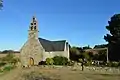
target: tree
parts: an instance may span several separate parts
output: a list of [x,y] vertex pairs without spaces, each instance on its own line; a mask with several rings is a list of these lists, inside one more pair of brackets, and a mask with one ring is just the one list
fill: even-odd
[[3,6],[3,2],[4,1],[0,0],[0,10]]
[[70,52],[74,54],[79,55],[80,53],[78,49],[76,48],[78,47],[72,47],[71,49],[70,47]]
[[83,49],[83,50],[88,49],[92,49],[89,45],[88,46],[84,46]]
[[99,48],[107,48],[108,46],[108,44],[103,44],[99,45],[96,45],[95,44],[94,49]]
[[109,22],[108,20],[108,26],[106,26],[106,28],[110,33],[111,34],[106,34],[104,37],[104,38],[108,43],[108,52],[109,56],[108,54],[109,60],[114,61],[119,61],[120,59],[119,48],[120,50],[120,14],[116,14],[112,16],[110,20]]
[[87,52],[85,52],[81,54],[81,58],[89,61],[90,59],[89,53]]
[[107,61],[107,50],[100,50],[98,53],[99,57],[98,55],[98,60],[105,61]]
[[76,47],[72,47],[71,49],[70,47],[70,59],[76,61],[78,61],[80,53],[80,52]]
[[108,21],[108,24],[110,25],[106,26],[106,29],[111,33],[109,34],[108,34],[105,36],[104,37],[105,40],[110,43],[118,43],[116,42],[120,41],[120,14],[116,14],[112,16],[110,21]]

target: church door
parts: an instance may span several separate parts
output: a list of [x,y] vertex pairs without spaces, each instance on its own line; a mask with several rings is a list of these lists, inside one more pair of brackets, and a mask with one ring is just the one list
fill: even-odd
[[30,57],[30,61],[29,59],[30,63],[30,65],[33,66],[34,64],[34,59]]

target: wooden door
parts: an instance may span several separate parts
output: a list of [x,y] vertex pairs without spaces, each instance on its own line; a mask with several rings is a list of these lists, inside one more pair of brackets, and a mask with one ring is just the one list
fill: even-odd
[[33,66],[34,64],[34,59],[30,57],[30,65]]

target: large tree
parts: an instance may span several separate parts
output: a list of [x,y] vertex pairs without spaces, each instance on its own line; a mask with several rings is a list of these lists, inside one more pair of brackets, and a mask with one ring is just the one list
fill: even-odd
[[105,37],[104,35],[104,39],[108,42],[108,54],[109,60],[115,61],[119,61],[120,59],[120,53],[119,55],[120,47],[120,14],[116,14],[111,17],[111,18],[108,22],[108,26],[106,26],[106,28],[110,33],[111,34],[107,34]]
[[108,21],[108,26],[106,26],[106,28],[110,33],[111,34],[107,34],[105,37],[104,35],[104,38],[108,43],[119,43],[120,41],[120,14],[116,14],[112,16],[110,21]]
[[0,10],[3,6],[3,0],[0,0]]

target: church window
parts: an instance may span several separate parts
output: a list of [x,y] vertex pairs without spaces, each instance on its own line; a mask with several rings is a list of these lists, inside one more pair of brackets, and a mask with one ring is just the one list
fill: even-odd
[[33,23],[30,24],[33,25]]

